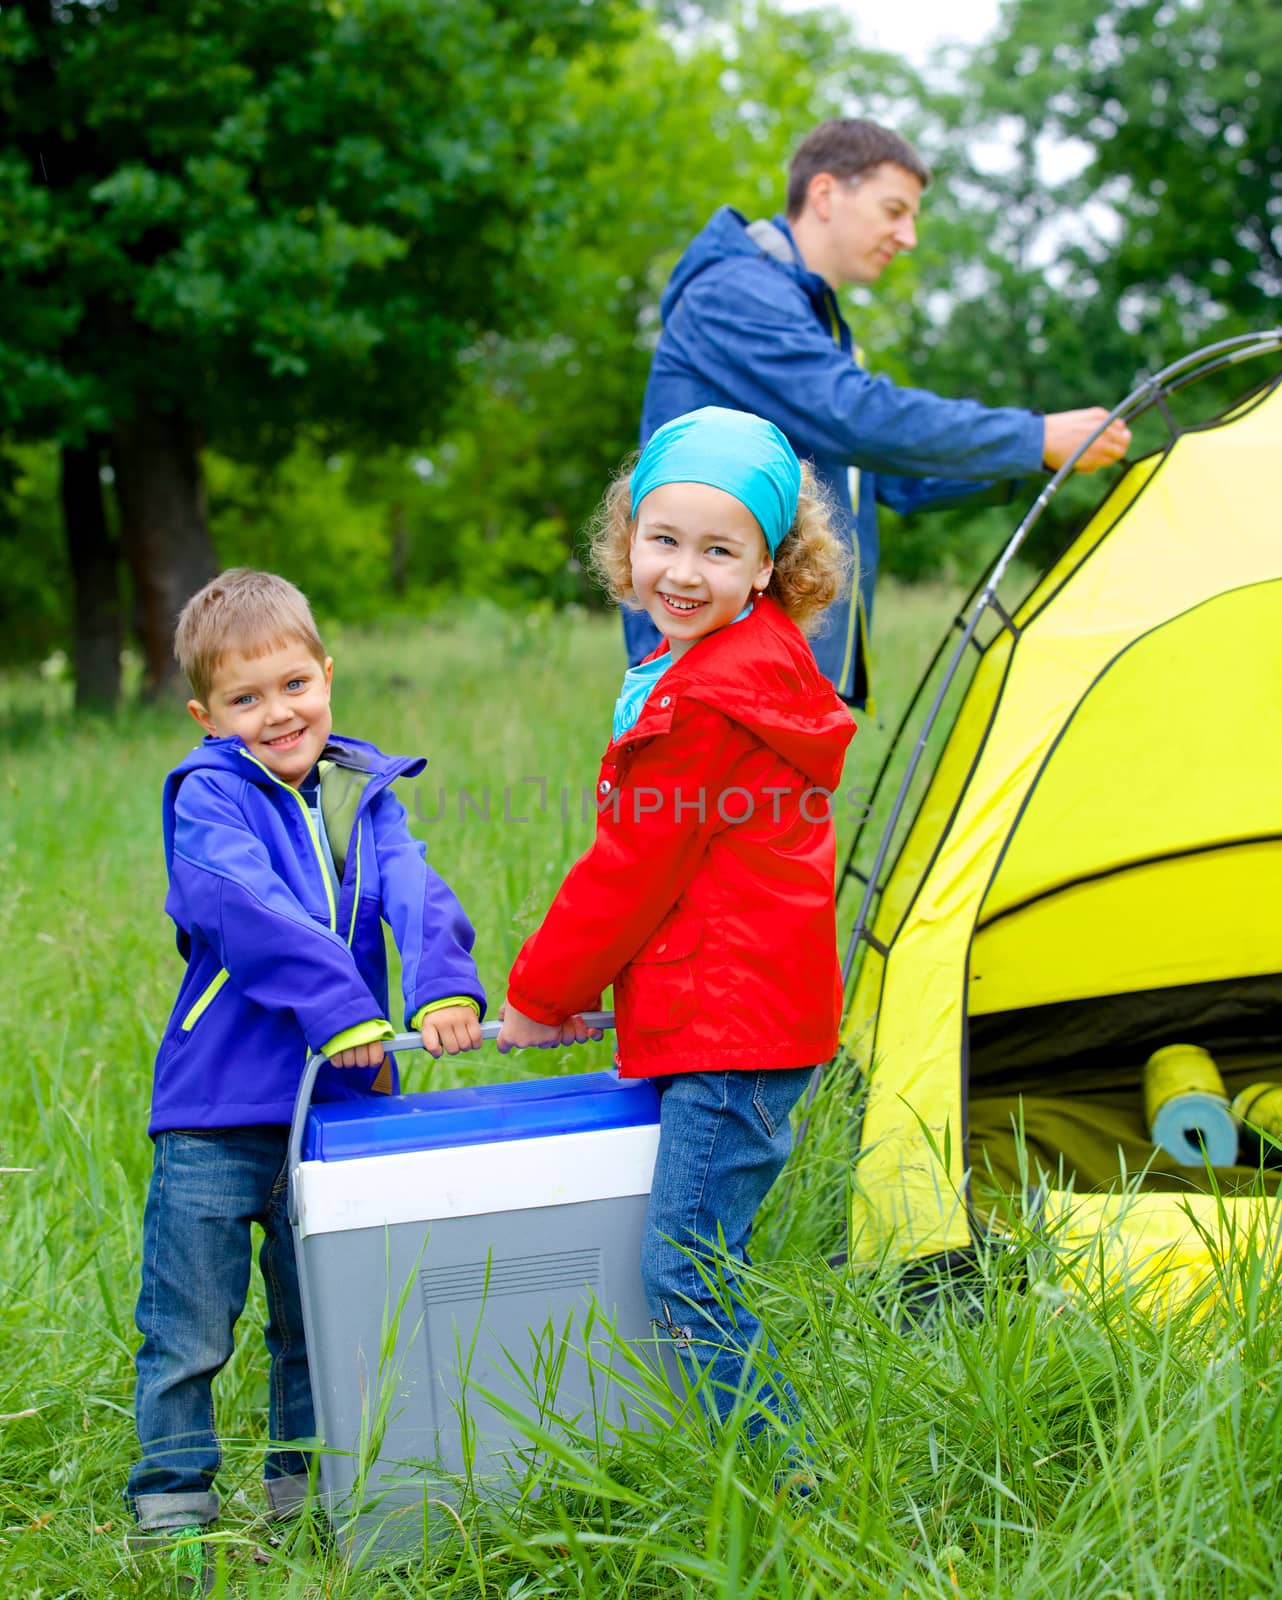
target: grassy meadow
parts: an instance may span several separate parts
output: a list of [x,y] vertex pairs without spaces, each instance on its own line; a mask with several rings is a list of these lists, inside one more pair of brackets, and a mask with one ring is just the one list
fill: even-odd
[[[236,1596],[592,1600],[825,1600],[838,1596],[973,1597],[977,1600],[1193,1600],[1282,1594],[1282,1410],[1277,1307],[1266,1277],[1256,1275],[1231,1313],[1153,1318],[1129,1293],[1066,1295],[1041,1253],[1016,1249],[991,1262],[979,1303],[913,1323],[891,1277],[830,1270],[823,1258],[840,1247],[849,1169],[849,1084],[832,1077],[820,1097],[813,1131],[761,1219],[751,1291],[804,1406],[820,1488],[805,1501],[776,1488],[774,1464],[683,1420],[601,1450],[574,1431],[539,1464],[518,1499],[499,1505],[464,1495],[453,1523],[422,1558],[352,1571],[303,1524],[277,1547],[268,1543],[259,1484],[266,1387],[258,1287],[217,1393],[225,1450],[216,1593]],[[5,1084],[0,1140],[0,1596],[44,1600],[171,1593],[125,1557],[122,1483],[132,1456],[132,1313],[150,1148],[145,1131],[152,1058],[180,973],[164,915],[158,803],[162,778],[195,739],[185,713],[135,709],[112,721],[73,721],[67,685],[34,675],[0,680],[0,1035]],[[427,773],[401,790],[433,862],[459,892],[477,927],[481,972],[496,1001],[510,960],[591,831],[578,797],[592,783],[622,665],[616,623],[599,617],[514,617],[484,610],[381,630],[333,630],[336,727],[430,759]],[[878,604],[878,693],[887,719],[901,705],[957,596],[888,587]],[[588,1069],[609,1060],[605,1044],[576,1051],[410,1063],[408,1087]],[[848,782],[868,782],[885,735],[870,717],[853,745]]]

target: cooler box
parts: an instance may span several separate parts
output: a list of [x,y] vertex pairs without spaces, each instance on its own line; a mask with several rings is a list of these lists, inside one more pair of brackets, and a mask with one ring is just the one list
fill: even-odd
[[[611,1375],[628,1370],[628,1353],[617,1341],[646,1345],[648,1364],[662,1370],[639,1276],[641,1240],[659,1134],[657,1092],[647,1080],[622,1080],[610,1072],[308,1106],[318,1058],[304,1078],[290,1139],[291,1198],[325,1503],[345,1545],[382,1551],[424,1541],[435,1523],[429,1504],[457,1501],[462,1478],[481,1492],[501,1493],[535,1445],[489,1396],[555,1430],[559,1416],[589,1433],[629,1425],[627,1394]],[[421,1042],[408,1034],[389,1047],[404,1050]]]

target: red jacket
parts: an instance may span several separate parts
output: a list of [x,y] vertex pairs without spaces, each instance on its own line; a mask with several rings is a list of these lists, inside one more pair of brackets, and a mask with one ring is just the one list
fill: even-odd
[[598,778],[598,825],[594,844],[572,867],[539,929],[524,943],[509,980],[508,998],[522,1013],[549,1025],[598,1005],[603,988],[614,982],[619,1065],[623,1076],[812,1066],[836,1051],[842,996],[835,919],[835,839],[828,794],[836,791],[854,723],[815,662],[799,630],[773,601],[760,598],[750,615],[697,643],[659,679],[634,727],[607,748]]

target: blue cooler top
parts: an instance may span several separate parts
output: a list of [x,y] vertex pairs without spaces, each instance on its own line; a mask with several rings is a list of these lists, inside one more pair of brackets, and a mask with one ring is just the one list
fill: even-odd
[[647,1079],[621,1079],[611,1071],[486,1085],[390,1097],[379,1096],[311,1105],[304,1131],[301,1159],[326,1162],[654,1124],[659,1122],[659,1094]]

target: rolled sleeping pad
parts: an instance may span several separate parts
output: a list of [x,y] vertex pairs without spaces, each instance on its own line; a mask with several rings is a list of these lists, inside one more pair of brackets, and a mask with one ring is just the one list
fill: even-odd
[[1182,1165],[1192,1167],[1223,1167],[1235,1164],[1238,1150],[1238,1133],[1221,1076],[1210,1054],[1196,1045],[1175,1044],[1156,1051],[1145,1065],[1143,1079],[1145,1118],[1153,1143]]
[[1282,1083],[1265,1081],[1250,1085],[1235,1096],[1231,1105],[1231,1114],[1240,1128],[1245,1152],[1254,1160],[1263,1159],[1273,1166],[1282,1160]]

